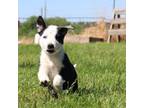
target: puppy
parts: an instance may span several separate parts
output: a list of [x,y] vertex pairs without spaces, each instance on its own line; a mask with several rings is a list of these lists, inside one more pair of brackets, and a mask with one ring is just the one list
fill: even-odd
[[37,30],[38,32],[35,36],[35,43],[40,45],[41,49],[40,61],[40,65],[38,74],[38,78],[42,86],[48,87],[48,90],[53,97],[58,98],[57,92],[60,91],[65,90],[67,89],[73,91],[71,92],[75,92],[78,88],[77,74],[75,69],[73,65],[71,63],[67,55],[64,51],[63,46],[64,42],[64,38],[68,30],[68,27],[59,27],[55,25],[50,25],[47,27],[42,17],[40,15],[37,20]]

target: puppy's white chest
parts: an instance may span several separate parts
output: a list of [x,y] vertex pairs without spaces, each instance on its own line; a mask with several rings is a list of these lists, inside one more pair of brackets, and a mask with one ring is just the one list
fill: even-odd
[[52,79],[58,74],[59,74],[60,71],[63,66],[62,61],[63,60],[59,57],[53,56],[55,57],[50,57],[42,53],[41,58],[41,62],[40,60],[41,64],[39,64],[44,66],[42,67],[46,69],[43,69],[47,71],[45,71],[48,76],[50,80],[54,80]]
[[55,75],[59,74],[61,67],[62,69],[62,65],[61,62],[60,64],[58,60],[56,63],[51,61],[49,61],[48,66],[48,77],[49,75],[50,79],[53,79]]
[[54,74],[58,74],[62,66],[60,62],[59,64],[59,61],[54,62],[50,61],[49,63],[48,61],[48,66],[49,72],[53,73]]

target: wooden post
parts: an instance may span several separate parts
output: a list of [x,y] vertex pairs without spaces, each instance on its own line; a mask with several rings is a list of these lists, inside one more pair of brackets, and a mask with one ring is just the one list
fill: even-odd
[[125,14],[125,10],[114,10],[113,19],[111,21],[110,29],[108,31],[108,38],[107,42],[110,43],[111,41],[112,36],[116,36],[117,38],[117,42],[120,42],[121,41],[121,37],[119,36],[124,35],[126,35],[126,28],[121,28],[121,24],[126,24],[126,19],[121,17],[121,15]]

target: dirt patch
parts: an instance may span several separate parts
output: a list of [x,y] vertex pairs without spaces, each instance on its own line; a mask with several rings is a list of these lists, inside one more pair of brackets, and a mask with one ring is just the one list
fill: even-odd
[[[74,36],[67,35],[64,40],[65,43],[86,43],[93,42],[102,41],[100,42],[104,41],[103,38],[91,37],[86,36],[82,36],[78,35]],[[18,43],[19,44],[26,44],[24,45],[34,44],[33,40],[35,39],[32,38],[23,38],[19,40]]]
[[23,37],[25,38],[22,38],[18,40],[18,44],[27,44],[25,45],[29,44],[32,44],[34,39],[33,38],[29,38]]

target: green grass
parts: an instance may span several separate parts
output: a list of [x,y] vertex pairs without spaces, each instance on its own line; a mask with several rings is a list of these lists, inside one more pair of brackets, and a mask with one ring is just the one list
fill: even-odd
[[67,44],[64,46],[65,50],[69,56],[70,59],[73,64],[77,64],[76,71],[77,69],[79,84],[79,91],[73,94],[69,94],[63,93],[59,94],[59,99],[57,100],[52,98],[49,94],[47,88],[40,87],[37,75],[39,64],[40,47],[35,45],[19,45],[19,62],[18,95],[19,105],[18,103],[19,108],[125,108],[126,106],[126,61],[125,59],[126,47],[125,43],[114,43],[110,44],[104,43],[92,43],[90,44]]

